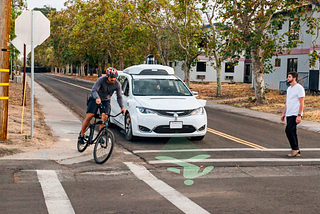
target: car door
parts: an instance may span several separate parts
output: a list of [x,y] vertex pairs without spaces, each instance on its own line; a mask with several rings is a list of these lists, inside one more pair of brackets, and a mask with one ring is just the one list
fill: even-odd
[[[129,96],[129,80],[127,76],[125,75],[123,75],[118,78],[120,83],[121,83],[122,93],[123,102],[124,108],[126,108],[127,100]],[[124,114],[123,116],[122,114],[115,118],[116,122],[120,124],[123,128],[124,126]],[[114,100],[118,108],[117,97],[115,93],[113,96],[115,98]]]

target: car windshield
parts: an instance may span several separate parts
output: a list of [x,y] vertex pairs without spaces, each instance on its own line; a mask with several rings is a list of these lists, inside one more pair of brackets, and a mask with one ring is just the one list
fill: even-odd
[[177,79],[134,79],[133,82],[133,94],[136,96],[192,96],[192,95],[188,89],[183,83],[181,80]]

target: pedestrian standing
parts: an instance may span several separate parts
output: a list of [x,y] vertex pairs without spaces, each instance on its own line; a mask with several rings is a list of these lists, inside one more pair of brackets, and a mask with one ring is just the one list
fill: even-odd
[[290,83],[290,87],[288,87],[287,92],[286,103],[281,117],[281,121],[285,121],[284,120],[286,116],[287,124],[285,131],[287,137],[290,144],[292,151],[286,156],[291,157],[296,157],[300,156],[300,151],[298,143],[297,130],[297,124],[299,124],[303,115],[305,92],[303,86],[297,83],[298,76],[298,72],[290,72],[287,78],[287,82]]

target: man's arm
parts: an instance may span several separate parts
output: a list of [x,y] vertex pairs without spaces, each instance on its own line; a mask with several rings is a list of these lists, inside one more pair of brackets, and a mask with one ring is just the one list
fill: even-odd
[[281,121],[284,121],[286,114],[286,110],[287,104],[285,104],[285,106],[283,110],[282,116],[281,117]]
[[305,97],[300,97],[299,100],[300,104],[299,111],[298,115],[299,114],[296,119],[296,123],[299,124],[301,122],[302,118],[301,116],[303,112],[304,106],[304,101]]

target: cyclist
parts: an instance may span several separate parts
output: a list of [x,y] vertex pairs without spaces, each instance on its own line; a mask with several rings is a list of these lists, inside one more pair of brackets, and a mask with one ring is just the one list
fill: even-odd
[[[111,110],[110,99],[115,90],[117,93],[117,101],[120,107],[123,114],[127,112],[123,105],[123,101],[122,94],[121,85],[118,80],[115,79],[118,77],[118,71],[114,68],[111,67],[106,69],[106,76],[100,77],[95,83],[92,88],[91,94],[87,103],[87,107],[86,116],[82,124],[81,132],[78,138],[79,144],[84,144],[84,133],[97,110],[99,104],[102,104],[103,108],[100,108],[101,119],[104,121],[107,120],[108,115]],[[100,124],[100,130],[104,125],[105,124]]]

